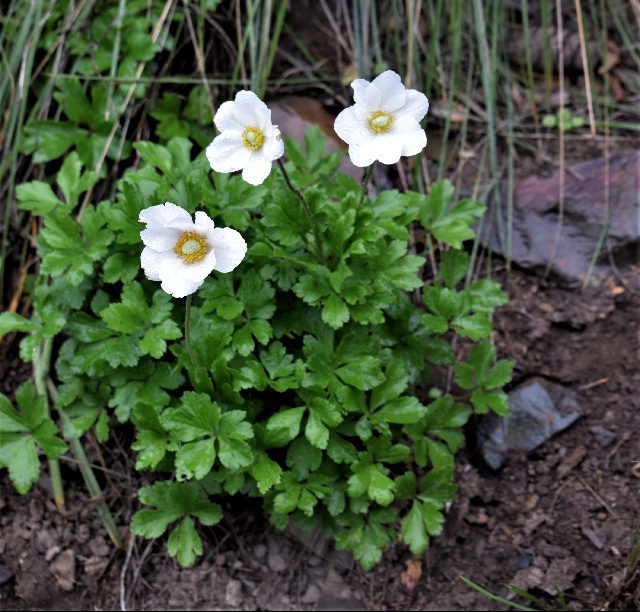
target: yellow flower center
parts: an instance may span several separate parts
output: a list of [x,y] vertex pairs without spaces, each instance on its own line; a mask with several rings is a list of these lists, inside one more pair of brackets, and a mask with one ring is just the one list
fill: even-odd
[[258,129],[254,127],[246,127],[242,134],[242,138],[244,146],[252,151],[256,151],[263,145],[264,141],[264,136],[262,132]]
[[393,116],[389,112],[385,111],[376,111],[371,114],[368,120],[369,126],[371,130],[377,133],[383,133],[388,131],[391,127],[393,123]]
[[184,231],[178,240],[174,248],[175,253],[184,259],[185,263],[190,264],[203,260],[208,251],[208,246],[205,238],[196,232]]

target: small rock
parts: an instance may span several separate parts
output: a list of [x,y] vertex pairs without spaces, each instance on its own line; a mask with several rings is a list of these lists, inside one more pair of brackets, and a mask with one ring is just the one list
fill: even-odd
[[583,525],[582,524],[580,528],[583,535],[588,538],[595,547],[600,550],[604,549],[606,541],[606,535],[599,530],[589,528]]
[[232,607],[240,607],[243,602],[242,587],[242,583],[238,580],[229,580],[226,586],[225,591],[225,600],[226,604]]
[[604,448],[608,446],[616,440],[617,434],[600,426],[596,425],[589,428],[594,437],[596,441],[600,446]]
[[73,550],[69,549],[59,554],[56,558],[50,565],[51,571],[62,589],[66,591],[70,591],[73,590],[75,573],[75,555]]
[[304,594],[301,599],[302,603],[309,604],[313,604],[317,602],[320,597],[321,593],[319,587],[315,584],[311,583]]
[[13,573],[7,568],[3,565],[0,565],[0,585],[2,585],[6,583],[13,578]]
[[268,538],[268,545],[267,564],[270,570],[277,573],[284,572],[287,568],[287,564],[280,552],[280,544],[275,538]]
[[261,543],[258,544],[253,547],[253,553],[255,558],[258,559],[264,559],[267,554],[267,546]]
[[481,422],[478,429],[478,443],[483,460],[494,470],[500,469],[505,463],[507,453],[511,450],[528,452],[536,448],[557,433],[565,429],[581,416],[579,407],[560,385],[551,384],[541,379],[535,379],[508,394],[511,409],[508,419],[490,412]]

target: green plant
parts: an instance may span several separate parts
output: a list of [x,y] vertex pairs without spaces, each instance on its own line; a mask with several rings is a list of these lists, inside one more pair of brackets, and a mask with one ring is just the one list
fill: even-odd
[[[372,566],[399,532],[416,555],[441,531],[444,505],[454,496],[454,453],[465,443],[461,429],[473,411],[507,413],[507,400],[502,388],[509,379],[512,363],[496,359],[490,340],[492,310],[507,300],[497,284],[486,279],[462,286],[469,260],[462,243],[474,236],[471,226],[485,208],[473,199],[452,203],[453,188],[446,180],[433,185],[428,196],[387,190],[358,208],[362,188],[350,178],[336,173],[339,155],[324,156],[325,140],[318,128],[306,133],[306,149],[288,140],[286,172],[304,195],[312,218],[281,176],[273,173],[263,184],[252,188],[239,177],[214,173],[212,184],[204,154],[192,158],[192,142],[176,136],[164,146],[147,142],[134,144],[143,161],[139,170],[127,172],[118,182],[115,200],[87,208],[79,222],[72,216],[80,197],[96,177],[83,169],[81,157],[71,152],[57,174],[54,186],[36,181],[19,186],[20,208],[44,216],[38,240],[41,268],[34,292],[34,314],[30,320],[9,312],[0,316],[0,332],[22,330],[21,354],[25,362],[34,359],[34,351],[45,339],[60,338],[60,348],[53,357],[55,376],[46,377],[56,410],[64,416],[63,438],[76,439],[93,427],[99,441],[106,441],[114,424],[130,421],[136,426],[136,468],[175,474],[140,491],[140,501],[155,508],[140,511],[133,517],[132,532],[154,538],[169,530],[169,552],[186,566],[203,550],[193,519],[209,526],[222,518],[219,506],[210,499],[239,493],[262,497],[273,524],[282,528],[291,521],[306,529],[320,522],[341,548],[351,550],[366,569]],[[140,212],[149,205],[169,200],[191,213],[202,208],[222,225],[239,229],[249,245],[248,255],[236,272],[209,278],[197,293],[190,314],[192,357],[178,322],[186,307],[140,276]],[[428,232],[426,240],[440,247],[439,278],[427,284],[418,276],[426,258],[408,251],[425,245],[410,243],[409,225],[417,222]],[[38,477],[38,464],[7,458],[12,439],[2,436],[0,460],[23,491]],[[13,419],[50,458],[59,455],[64,445],[48,419],[46,431],[56,442],[46,445],[25,416],[20,420],[4,400],[2,419]],[[432,367],[452,366],[460,393],[448,393],[429,382]],[[467,338],[472,349],[458,360],[451,347],[452,334]],[[421,290],[421,306],[415,307],[408,292]]]

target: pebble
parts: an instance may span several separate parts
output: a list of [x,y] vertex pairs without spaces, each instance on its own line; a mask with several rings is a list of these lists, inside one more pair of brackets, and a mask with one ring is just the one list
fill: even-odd
[[226,586],[225,591],[225,600],[226,604],[232,607],[240,607],[243,601],[242,590],[242,583],[238,580],[229,580]]
[[600,446],[604,448],[608,446],[614,442],[617,438],[617,434],[600,426],[596,425],[590,427],[589,430],[593,434],[596,441]]
[[319,600],[321,592],[318,586],[312,583],[309,586],[304,594],[301,599],[302,603],[309,604],[314,604]]

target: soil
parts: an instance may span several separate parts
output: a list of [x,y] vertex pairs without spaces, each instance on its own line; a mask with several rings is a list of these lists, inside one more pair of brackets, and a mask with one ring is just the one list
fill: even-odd
[[[559,607],[556,584],[570,610],[637,610],[640,603],[639,567],[628,567],[633,537],[637,537],[640,508],[640,416],[638,352],[640,271],[631,267],[618,280],[617,289],[603,287],[590,293],[566,289],[520,270],[497,270],[497,277],[510,294],[510,302],[496,314],[494,339],[500,355],[517,361],[514,388],[534,376],[558,384],[577,401],[583,414],[572,426],[528,454],[514,452],[500,472],[489,471],[475,452],[476,421],[468,425],[468,446],[457,456],[459,494],[449,509],[444,532],[421,557],[415,559],[401,542],[386,551],[382,563],[369,573],[358,568],[347,554],[334,552],[323,539],[274,530],[251,500],[227,502],[224,521],[214,528],[201,530],[206,553],[194,567],[182,570],[166,553],[165,543],[131,539],[126,552],[114,549],[71,461],[63,464],[68,510],[63,516],[53,503],[47,476],[25,496],[16,495],[5,472],[1,477],[3,494],[0,500],[0,606],[3,610],[164,609],[320,610],[343,609],[404,610],[476,610],[507,609],[463,583],[461,575],[497,595],[527,603],[505,588],[508,583],[531,593],[552,609]],[[126,525],[136,508],[135,489],[141,485],[127,448],[130,432],[120,431],[108,448],[85,444],[96,467],[103,470],[109,502],[119,525]],[[19,371],[14,364],[4,372]]]

